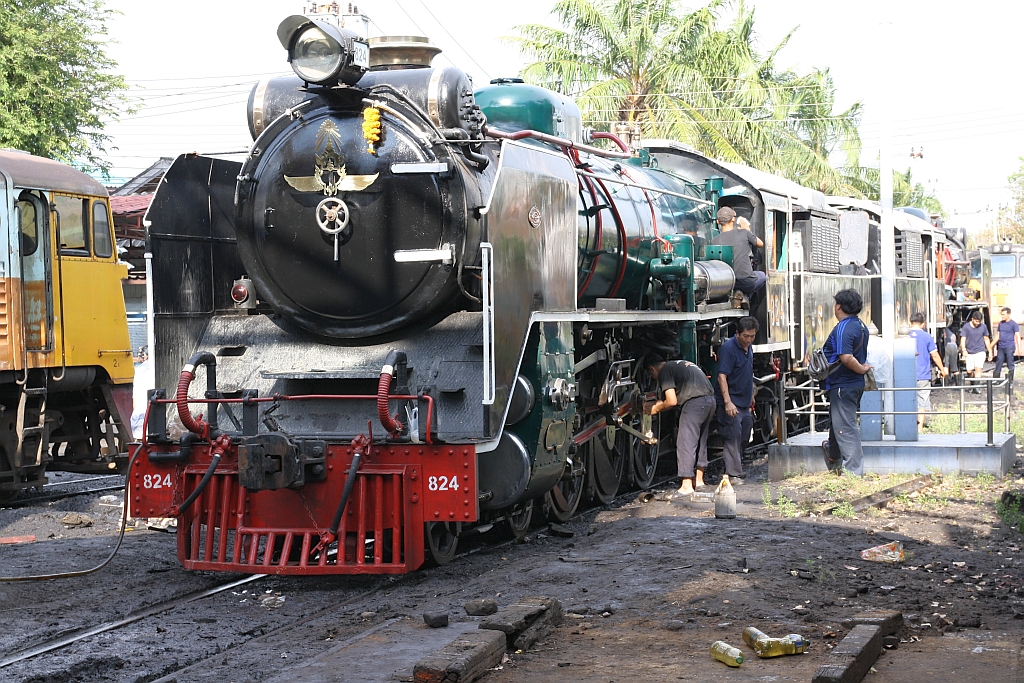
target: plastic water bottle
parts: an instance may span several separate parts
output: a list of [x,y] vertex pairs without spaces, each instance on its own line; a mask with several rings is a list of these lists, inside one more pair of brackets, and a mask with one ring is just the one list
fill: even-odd
[[716,641],[711,645],[710,650],[711,655],[716,659],[732,667],[739,667],[743,661],[743,656],[740,650],[723,641]]
[[743,639],[754,651],[759,658],[768,658],[786,655],[802,654],[807,650],[808,642],[805,638],[797,634],[789,634],[782,638],[771,638],[761,631],[753,627],[746,627],[742,634]]
[[715,493],[715,514],[716,518],[732,519],[736,517],[736,494],[727,475],[723,475],[722,479]]

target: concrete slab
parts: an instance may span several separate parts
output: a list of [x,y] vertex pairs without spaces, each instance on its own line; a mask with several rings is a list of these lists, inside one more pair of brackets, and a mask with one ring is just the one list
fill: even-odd
[[[986,446],[987,435],[983,433],[963,434],[921,434],[916,442],[897,442],[894,437],[885,437],[880,441],[863,441],[865,473],[887,474],[892,473],[926,473],[933,470],[948,474],[954,473],[975,475],[981,471],[1002,477],[1012,468],[1016,455],[1016,442],[1014,433],[994,434],[994,446]],[[815,432],[791,437],[785,445],[775,444],[768,447],[769,480],[778,481],[791,474],[824,472],[826,468],[821,444],[827,437],[827,433]]]
[[421,619],[396,618],[384,622],[357,635],[342,641],[326,652],[300,664],[286,673],[270,679],[268,683],[390,683],[413,680],[413,668],[419,660],[441,649],[458,636],[472,630],[478,630],[478,621],[451,622],[448,627],[432,629],[426,626]]

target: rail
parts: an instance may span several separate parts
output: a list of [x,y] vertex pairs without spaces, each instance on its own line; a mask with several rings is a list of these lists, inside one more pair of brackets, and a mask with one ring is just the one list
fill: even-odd
[[[987,446],[994,446],[994,415],[998,410],[1003,412],[1004,432],[1010,433],[1010,386],[1008,378],[966,378],[967,384],[939,388],[958,391],[959,401],[959,410],[929,410],[928,415],[960,415],[960,434],[967,433],[966,417],[970,414],[976,414],[977,410],[966,409],[971,406],[984,406],[986,410]],[[812,380],[807,380],[803,383],[786,387],[785,396],[796,394],[807,395],[805,402],[783,410],[783,416],[809,416],[811,433],[818,432],[817,421],[828,417],[828,401],[822,398],[827,392],[818,388],[817,383]],[[918,411],[883,411],[858,411],[858,416],[871,415],[919,415]],[[985,390],[985,400],[974,401],[967,399],[967,391],[977,389],[983,385]],[[917,387],[878,387],[879,392],[893,392],[918,391]],[[779,443],[786,443],[785,419],[782,419]],[[1004,399],[995,401],[994,392],[998,389],[1004,389]]]

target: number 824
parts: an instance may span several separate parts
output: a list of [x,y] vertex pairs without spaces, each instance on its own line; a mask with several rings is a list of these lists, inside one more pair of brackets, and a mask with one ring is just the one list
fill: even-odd
[[428,489],[431,491],[445,491],[452,490],[456,491],[459,489],[458,476],[454,475],[450,477],[444,476],[432,476],[428,477]]

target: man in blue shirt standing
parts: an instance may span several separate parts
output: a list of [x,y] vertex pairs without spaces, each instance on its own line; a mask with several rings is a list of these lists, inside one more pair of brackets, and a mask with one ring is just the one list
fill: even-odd
[[829,335],[822,349],[830,363],[839,360],[840,366],[821,383],[829,398],[829,412],[831,423],[829,438],[823,445],[826,451],[826,461],[829,469],[840,473],[844,470],[860,477],[863,473],[863,454],[857,415],[864,386],[864,374],[872,368],[866,361],[869,332],[857,316],[863,308],[862,296],[855,289],[844,289],[834,295],[834,312],[838,322]]
[[719,348],[715,392],[719,430],[723,443],[723,455],[727,473],[736,485],[742,482],[743,472],[741,458],[744,446],[749,442],[753,423],[754,394],[753,379],[753,352],[751,348],[759,328],[759,323],[755,318],[747,316],[739,319],[735,336],[729,339]]
[[[970,321],[961,328],[960,348],[965,358],[965,365],[967,373],[981,379],[987,354],[990,360],[993,352],[988,328],[982,321],[982,315],[980,311],[974,311],[971,316]],[[980,393],[980,388],[971,389],[973,393]]]
[[1001,377],[1002,368],[1005,362],[1008,368],[1008,381],[1011,386],[1014,376],[1014,357],[1020,347],[1021,338],[1019,324],[1010,318],[1011,309],[1004,306],[1001,310],[1001,320],[996,326],[993,342],[996,348],[996,358],[993,376],[997,378]]
[[930,395],[932,377],[931,372],[931,363],[934,362],[943,378],[948,375],[948,370],[943,364],[933,337],[924,329],[925,321],[925,315],[916,311],[910,318],[912,328],[909,334],[916,341],[916,365],[918,420],[919,428],[924,428],[927,412],[931,410]]

